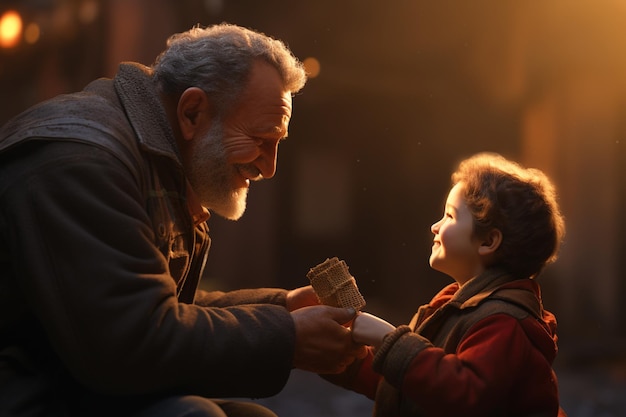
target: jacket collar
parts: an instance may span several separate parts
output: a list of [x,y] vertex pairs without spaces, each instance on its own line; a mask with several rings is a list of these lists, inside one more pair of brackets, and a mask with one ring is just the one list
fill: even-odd
[[[148,151],[169,158],[182,167],[181,159],[174,135],[161,101],[152,81],[152,72],[150,68],[136,63],[122,63],[114,80],[115,89],[134,130],[136,134],[139,145]],[[208,210],[201,205],[190,184],[186,181],[186,193],[188,208],[195,225],[202,223],[210,217]]]
[[460,308],[474,307],[491,295],[504,285],[515,280],[507,273],[499,268],[488,269],[478,276],[465,283],[454,295],[450,301],[450,303]]
[[169,158],[181,165],[181,160],[175,138],[164,108],[152,80],[152,71],[149,67],[136,63],[121,63],[114,79],[115,89],[134,130],[137,136],[140,146],[149,151]]

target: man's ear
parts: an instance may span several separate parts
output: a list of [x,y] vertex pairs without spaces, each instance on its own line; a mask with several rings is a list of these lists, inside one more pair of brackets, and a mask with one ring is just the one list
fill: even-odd
[[489,255],[494,253],[498,248],[502,242],[502,234],[500,230],[495,228],[490,231],[487,234],[484,238],[478,250],[480,255]]
[[207,95],[203,90],[197,87],[190,87],[183,92],[178,100],[177,111],[177,117],[180,129],[183,139],[190,140],[197,136],[198,133],[204,133],[210,128],[212,117],[212,107]]

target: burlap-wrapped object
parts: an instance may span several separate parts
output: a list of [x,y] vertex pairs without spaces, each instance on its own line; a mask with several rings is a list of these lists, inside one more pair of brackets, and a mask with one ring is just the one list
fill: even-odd
[[355,279],[351,275],[345,262],[335,257],[333,257],[312,268],[307,274],[307,278],[310,280],[311,284],[322,304],[338,307],[351,307],[358,311],[362,309],[366,304],[364,299],[358,289]]

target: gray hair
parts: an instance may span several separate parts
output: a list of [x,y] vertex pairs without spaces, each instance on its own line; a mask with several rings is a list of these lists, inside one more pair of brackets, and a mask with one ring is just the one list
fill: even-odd
[[298,60],[283,42],[252,30],[227,23],[223,23],[205,28],[195,27],[185,32],[175,34],[168,39],[166,48],[157,58],[152,67],[154,80],[161,91],[165,94],[178,97],[187,88],[198,87],[205,91],[216,107],[218,114],[223,114],[235,103],[247,81],[252,64],[257,59],[261,59],[274,66],[282,77],[286,90],[294,94],[302,89],[307,79],[303,64]]

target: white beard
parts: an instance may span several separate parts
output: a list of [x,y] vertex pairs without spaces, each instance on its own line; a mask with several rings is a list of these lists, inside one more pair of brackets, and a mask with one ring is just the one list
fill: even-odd
[[186,174],[193,189],[203,206],[223,217],[232,220],[237,220],[245,213],[248,187],[233,188],[234,178],[239,175],[236,167],[228,163],[222,141],[222,128],[218,122],[214,122],[209,131],[202,137],[195,138],[186,146],[190,147],[184,151],[187,158],[183,157]]

